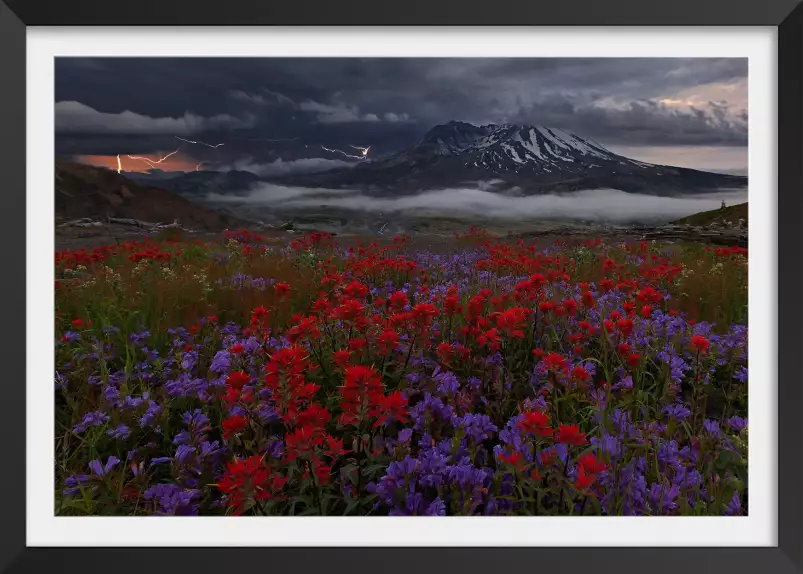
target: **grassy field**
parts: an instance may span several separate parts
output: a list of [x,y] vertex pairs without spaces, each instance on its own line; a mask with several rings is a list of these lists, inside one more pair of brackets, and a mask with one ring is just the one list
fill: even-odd
[[745,249],[591,241],[524,242],[496,239],[476,228],[431,245],[401,236],[377,244],[352,240],[346,247],[325,234],[268,239],[242,231],[212,242],[171,238],[56,253],[56,513],[60,515],[318,515],[730,515],[747,513],[747,259]]

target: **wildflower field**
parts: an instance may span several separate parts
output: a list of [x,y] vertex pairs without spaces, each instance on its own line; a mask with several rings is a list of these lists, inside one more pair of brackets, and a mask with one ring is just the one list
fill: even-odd
[[430,248],[404,237],[346,245],[323,233],[270,240],[243,230],[209,242],[166,238],[56,254],[55,433],[56,515],[739,515],[747,513],[747,254],[745,249],[600,241],[534,242],[497,239],[473,229]]

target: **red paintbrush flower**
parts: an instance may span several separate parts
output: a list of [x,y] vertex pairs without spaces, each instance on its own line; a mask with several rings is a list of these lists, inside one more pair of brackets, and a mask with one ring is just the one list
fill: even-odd
[[518,424],[519,429],[528,434],[540,437],[548,437],[553,435],[554,431],[549,425],[549,417],[541,411],[534,410],[536,411],[529,411],[524,413],[523,417]]
[[222,424],[223,430],[223,438],[228,439],[244,430],[247,425],[247,420],[244,416],[235,415],[223,420]]
[[585,434],[581,432],[578,425],[569,425],[561,424],[558,429],[558,432],[555,440],[562,444],[577,446],[581,446],[587,443]]
[[694,336],[691,341],[693,348],[697,351],[702,353],[706,353],[710,346],[710,341],[702,336]]

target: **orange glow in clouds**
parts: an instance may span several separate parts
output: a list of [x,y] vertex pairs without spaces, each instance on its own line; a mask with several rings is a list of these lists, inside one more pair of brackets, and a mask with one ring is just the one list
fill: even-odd
[[[152,168],[147,161],[129,158],[127,154],[120,154],[118,163],[118,156],[114,155],[107,156],[101,155],[83,155],[74,157],[76,162],[110,169],[116,171],[120,170],[130,172],[147,173]],[[175,154],[157,164],[164,154],[149,154],[138,157],[148,158],[155,168],[165,171],[195,171],[199,161],[180,154]]]

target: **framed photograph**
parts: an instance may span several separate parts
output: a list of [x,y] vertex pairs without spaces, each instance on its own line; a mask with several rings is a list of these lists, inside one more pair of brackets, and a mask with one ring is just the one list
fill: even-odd
[[803,155],[803,10],[795,0],[740,8],[717,0],[653,6],[623,0],[542,7],[518,2],[388,6],[314,2],[258,6],[240,2],[60,2],[0,1],[0,115],[8,276],[7,381],[2,424],[9,468],[0,474],[8,496],[0,517],[10,528],[0,545],[2,572],[228,568],[365,569],[520,568],[759,572],[803,572],[799,352],[801,341],[801,159]]

